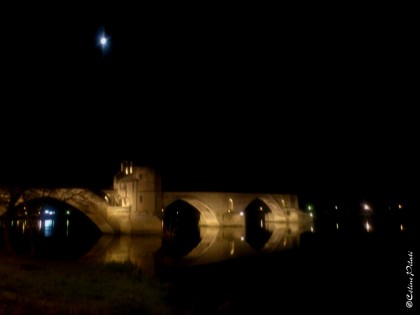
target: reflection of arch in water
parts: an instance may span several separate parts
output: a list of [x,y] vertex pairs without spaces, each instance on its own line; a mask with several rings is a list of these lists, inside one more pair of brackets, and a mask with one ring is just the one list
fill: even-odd
[[193,207],[200,213],[200,217],[199,224],[201,226],[219,226],[219,221],[214,213],[211,208],[206,205],[202,202],[194,198],[187,197],[183,197],[176,200],[166,207],[167,208],[171,206],[172,204],[177,202],[182,201],[188,204]]
[[298,223],[293,223],[289,224],[283,222],[279,223],[268,223],[268,228],[271,233],[267,241],[258,248],[254,248],[243,238],[246,234],[245,227],[222,227],[218,228],[208,227],[200,227],[202,238],[200,243],[188,254],[182,257],[182,262],[189,265],[213,263],[229,259],[250,256],[254,255],[258,253],[267,252],[265,253],[280,251],[287,249],[294,248],[298,245],[299,233],[299,228]]
[[274,251],[284,249],[289,247],[293,244],[287,239],[288,237],[288,232],[290,231],[289,224],[283,223],[271,223],[269,228],[272,233],[267,241],[264,245],[262,249],[265,251]]
[[215,227],[201,227],[200,229],[201,239],[200,243],[190,252],[184,257],[187,258],[197,258],[204,255],[215,243],[216,240],[219,232],[219,228]]
[[130,262],[141,268],[142,272],[149,276],[155,276],[155,266],[154,255],[161,246],[161,236],[155,234],[153,235],[144,235],[140,236],[122,235],[117,236],[113,235],[102,235],[98,242],[95,245],[87,254],[82,257],[81,261],[95,263],[109,263],[116,262],[123,263]]
[[233,227],[222,227],[218,228],[212,227],[200,227],[202,238],[202,240],[198,246],[191,251],[188,255],[182,257],[182,265],[199,265],[220,262],[226,260],[251,255],[255,253],[243,239],[243,235],[245,234],[245,230],[244,226],[235,226]]
[[245,231],[245,239],[248,244],[253,248],[257,250],[262,249],[271,237],[272,233],[266,223],[266,216],[271,213],[271,210],[266,203],[261,200],[262,199],[257,198],[248,204],[248,206],[244,209],[246,230]]

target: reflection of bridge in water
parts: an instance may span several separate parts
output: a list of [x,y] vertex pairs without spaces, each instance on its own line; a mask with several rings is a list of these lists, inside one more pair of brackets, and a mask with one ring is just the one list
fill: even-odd
[[198,244],[182,257],[173,257],[164,249],[162,236],[156,235],[135,236],[125,235],[118,236],[106,235],[102,237],[89,253],[84,256],[83,261],[100,262],[130,262],[142,268],[146,274],[152,275],[156,275],[156,268],[175,266],[187,266],[207,264],[265,253],[270,253],[295,248],[299,246],[299,241],[301,233],[306,232],[296,223],[289,224],[285,223],[273,223],[265,228],[271,232],[270,237],[261,248],[257,249],[253,248],[246,237],[246,232],[245,227],[200,227],[200,240]]

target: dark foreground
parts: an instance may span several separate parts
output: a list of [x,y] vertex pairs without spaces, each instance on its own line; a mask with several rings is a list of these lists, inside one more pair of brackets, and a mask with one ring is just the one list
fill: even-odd
[[0,315],[26,315],[84,314],[88,315],[99,314],[171,314],[166,304],[165,299],[166,289],[158,283],[143,277],[141,270],[128,263],[115,263],[99,265],[80,264],[23,259],[0,256]]

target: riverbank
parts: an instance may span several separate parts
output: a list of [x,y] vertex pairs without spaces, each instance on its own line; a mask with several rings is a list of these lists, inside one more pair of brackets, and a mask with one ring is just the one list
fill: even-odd
[[137,313],[146,314],[168,314],[171,312],[166,305],[166,290],[164,286],[144,276],[139,268],[130,263],[88,264],[72,263],[22,259],[0,255],[0,314],[14,315],[39,314],[45,315],[56,314],[116,314],[120,315]]

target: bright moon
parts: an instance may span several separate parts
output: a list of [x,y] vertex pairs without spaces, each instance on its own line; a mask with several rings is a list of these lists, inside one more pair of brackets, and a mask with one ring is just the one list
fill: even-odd
[[100,40],[100,44],[103,46],[105,46],[107,42],[107,38],[103,36],[102,36]]

